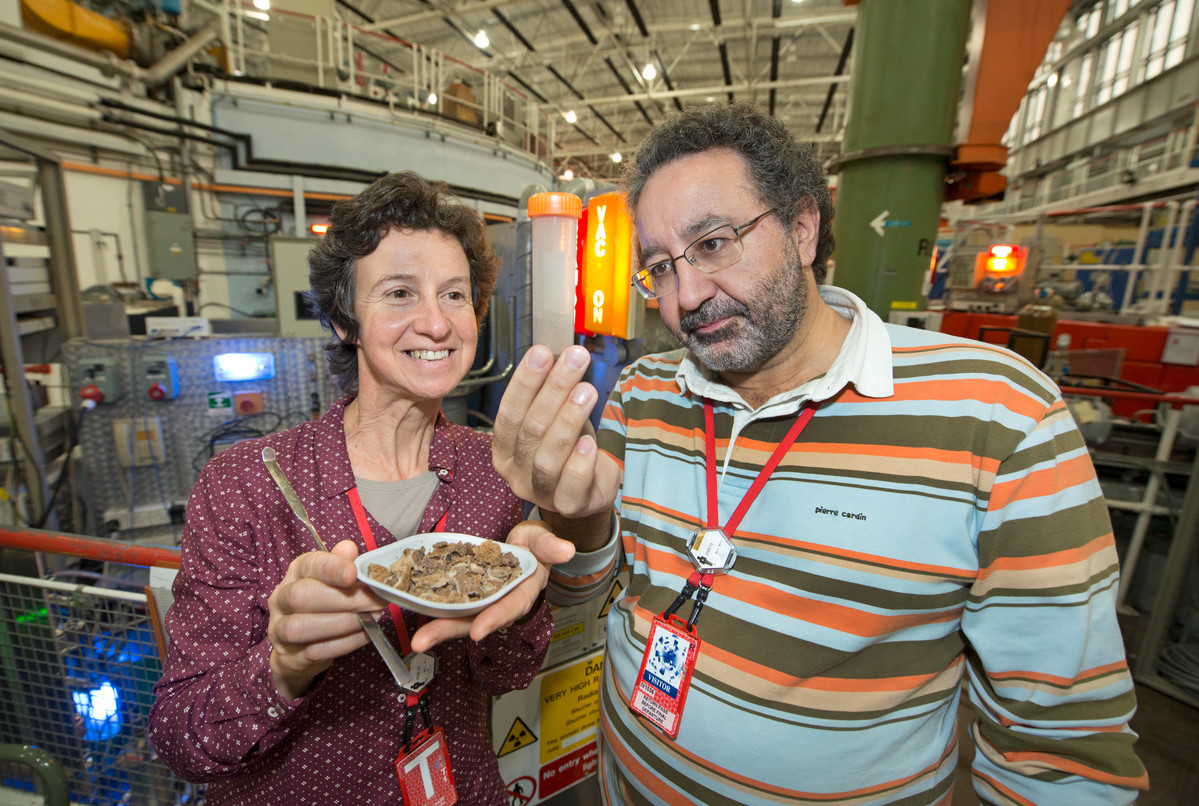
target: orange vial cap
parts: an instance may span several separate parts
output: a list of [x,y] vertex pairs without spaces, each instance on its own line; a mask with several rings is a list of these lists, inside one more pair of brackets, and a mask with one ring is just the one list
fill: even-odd
[[582,210],[582,200],[574,194],[562,192],[546,192],[535,194],[528,199],[528,213],[531,218],[546,216],[567,216],[575,218],[580,217]]

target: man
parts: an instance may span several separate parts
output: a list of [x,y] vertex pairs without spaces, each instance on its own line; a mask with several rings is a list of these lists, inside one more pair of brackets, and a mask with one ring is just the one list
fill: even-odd
[[1135,701],[1114,613],[1117,561],[1107,511],[1084,443],[1053,384],[1017,356],[981,343],[885,324],[850,293],[822,284],[832,249],[832,206],[822,168],[778,123],[751,106],[691,108],[658,124],[629,166],[624,185],[636,223],[640,262],[633,284],[658,301],[663,322],[685,349],[643,358],[626,369],[607,405],[597,444],[584,425],[597,393],[582,381],[587,355],[573,346],[554,365],[547,349],[534,346],[518,368],[499,412],[492,454],[498,470],[580,554],[557,570],[557,587],[581,597],[604,587],[620,560],[631,568],[628,589],[610,611],[602,696],[602,789],[607,803],[846,804],[947,804],[953,793],[958,698],[964,676],[973,706],[974,786],[984,802],[1007,804],[1130,804],[1147,781],[1127,725]]

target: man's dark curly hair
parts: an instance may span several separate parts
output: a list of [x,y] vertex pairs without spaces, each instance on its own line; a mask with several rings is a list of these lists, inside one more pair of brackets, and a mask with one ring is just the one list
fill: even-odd
[[[444,182],[427,180],[412,171],[391,173],[378,179],[352,199],[338,202],[332,208],[325,236],[308,254],[311,306],[322,325],[332,331],[332,338],[325,346],[330,370],[345,393],[357,393],[358,381],[356,342],[360,330],[354,309],[357,261],[373,253],[390,230],[440,231],[460,243],[469,264],[472,301],[477,322],[483,323],[497,278],[500,261],[487,238],[484,222],[478,213],[458,201]],[[340,329],[345,338],[339,338],[333,326]]]
[[831,226],[834,209],[825,171],[809,148],[798,143],[783,124],[757,106],[737,103],[725,105],[694,106],[672,113],[655,125],[623,172],[622,186],[634,217],[646,183],[658,169],[679,158],[718,148],[732,149],[746,161],[749,173],[764,201],[784,227],[789,229],[796,213],[813,204],[820,217],[813,271],[817,282],[822,283],[827,273],[827,263],[835,244]]

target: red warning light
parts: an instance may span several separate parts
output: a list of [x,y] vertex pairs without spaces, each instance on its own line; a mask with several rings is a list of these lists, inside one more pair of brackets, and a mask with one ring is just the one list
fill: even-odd
[[986,263],[987,272],[999,274],[1015,272],[1018,267],[1018,259],[1019,247],[1007,244],[997,244],[989,247]]

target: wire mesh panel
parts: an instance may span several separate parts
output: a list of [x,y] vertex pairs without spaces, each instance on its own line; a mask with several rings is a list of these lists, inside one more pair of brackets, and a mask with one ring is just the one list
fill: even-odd
[[[204,463],[215,453],[238,439],[282,430],[327,409],[338,394],[331,387],[321,338],[236,337],[155,341],[135,340],[106,342],[74,340],[64,346],[65,367],[76,388],[92,383],[105,392],[104,402],[81,417],[79,436],[93,517],[98,521],[95,534],[108,534],[113,528],[129,532],[176,522]],[[213,360],[220,354],[270,355],[274,372],[258,381],[217,379]],[[152,386],[143,370],[160,362],[173,364],[177,397],[167,394],[151,397],[146,390]],[[216,406],[218,400],[227,404],[243,393],[257,396],[259,413],[245,416],[235,408]]]
[[[161,674],[161,664],[145,594],[0,574],[0,735],[1,743],[34,745],[57,758],[67,775],[72,804],[202,804],[202,792],[175,778],[155,756],[147,741],[147,719],[153,698],[152,687]],[[33,791],[33,777],[16,766],[2,770],[4,789]]]

